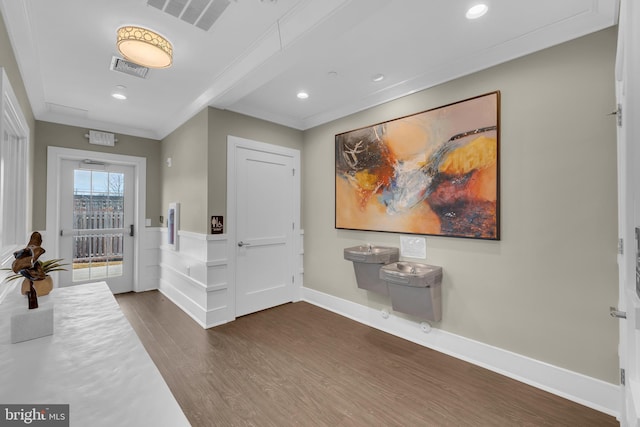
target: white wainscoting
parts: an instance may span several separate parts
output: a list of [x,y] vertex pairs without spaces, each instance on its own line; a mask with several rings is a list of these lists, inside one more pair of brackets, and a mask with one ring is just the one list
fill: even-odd
[[385,319],[380,311],[308,288],[303,288],[303,300],[369,326],[482,367],[613,416],[618,416],[620,395],[619,386],[505,350],[434,328],[428,333],[423,332],[419,323],[398,317],[392,313]]
[[228,279],[227,240],[226,234],[216,235],[209,235],[182,231],[178,232],[178,243],[176,250],[167,244],[167,228],[160,228],[159,261],[159,285],[158,289],[204,328],[208,328],[228,322],[234,319],[233,314],[234,310],[230,305],[231,300]]
[[[148,245],[145,249],[144,269],[149,272],[150,280],[146,289],[158,289],[203,327],[208,328],[235,320],[234,295],[234,284],[229,282],[228,238],[226,234],[210,235],[183,231],[179,231],[178,243],[175,250],[167,244],[167,228],[147,228],[152,236],[147,236]],[[293,301],[298,301],[302,299],[304,235],[302,230],[296,243],[299,263],[295,280],[296,286]],[[155,266],[153,261],[154,247],[157,251],[158,261]],[[157,270],[157,278],[155,287],[152,281],[155,267]]]
[[139,280],[137,284],[133,289],[137,292],[141,292],[151,290],[158,289],[160,274],[160,246],[162,242],[162,232],[163,228],[157,227],[143,227],[144,237],[141,242],[140,261],[135,268],[140,268]]

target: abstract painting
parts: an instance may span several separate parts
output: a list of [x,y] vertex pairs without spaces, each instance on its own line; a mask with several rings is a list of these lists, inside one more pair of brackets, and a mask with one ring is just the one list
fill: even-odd
[[500,91],[490,93],[394,120],[335,135],[335,227],[339,229],[378,231],[499,240],[499,139]]

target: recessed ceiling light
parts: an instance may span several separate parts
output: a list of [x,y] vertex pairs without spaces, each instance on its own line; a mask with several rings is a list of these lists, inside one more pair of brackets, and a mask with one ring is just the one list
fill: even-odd
[[112,97],[118,100],[126,100],[127,98],[126,91],[126,87],[121,85],[117,85],[111,93]]
[[382,74],[377,74],[373,76],[372,79],[373,82],[379,82],[383,80],[384,80],[385,76]]
[[304,91],[301,91],[297,93],[297,97],[300,99],[306,99],[310,96],[309,95],[308,93]]
[[474,6],[470,8],[469,8],[465,15],[467,19],[471,19],[470,20],[479,18],[486,14],[488,10],[488,6],[485,4],[478,4]]

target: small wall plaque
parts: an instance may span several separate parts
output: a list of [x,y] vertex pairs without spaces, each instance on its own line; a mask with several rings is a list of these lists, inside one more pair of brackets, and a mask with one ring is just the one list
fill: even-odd
[[212,216],[211,219],[211,234],[223,234],[224,230],[223,225],[223,216]]
[[405,257],[426,259],[426,239],[422,237],[401,236],[400,239],[401,246],[400,251],[401,256]]

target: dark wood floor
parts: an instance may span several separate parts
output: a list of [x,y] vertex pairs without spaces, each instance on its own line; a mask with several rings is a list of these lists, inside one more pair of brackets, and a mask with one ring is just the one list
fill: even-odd
[[534,426],[617,426],[615,418],[467,363],[371,328],[304,302],[288,304],[240,318],[228,324],[204,330],[158,291],[117,295],[117,300],[193,426]]

